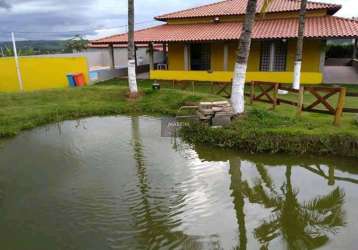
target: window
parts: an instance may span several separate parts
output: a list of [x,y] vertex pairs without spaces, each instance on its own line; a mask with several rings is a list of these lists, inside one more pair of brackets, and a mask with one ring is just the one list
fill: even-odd
[[261,48],[261,50],[260,71],[286,71],[287,46],[287,42],[279,41],[271,41],[269,42],[263,42]]
[[191,44],[190,47],[190,56],[191,70],[210,70],[211,68],[210,55],[211,55],[210,44],[203,44],[197,43],[199,44]]

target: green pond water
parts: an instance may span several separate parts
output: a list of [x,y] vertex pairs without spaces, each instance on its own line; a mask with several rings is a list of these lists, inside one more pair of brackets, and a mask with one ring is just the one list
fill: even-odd
[[196,147],[184,143],[177,139],[160,137],[160,119],[146,117],[108,117],[104,118],[92,118],[51,125],[25,132],[15,138],[0,142],[0,249],[8,250],[77,249],[92,250],[114,249],[358,249],[358,160],[307,156],[269,155],[252,155],[200,146]]

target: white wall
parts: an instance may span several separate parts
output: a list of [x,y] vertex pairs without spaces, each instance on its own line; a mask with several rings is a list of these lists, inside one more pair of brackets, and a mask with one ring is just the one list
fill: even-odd
[[[88,58],[88,63],[90,68],[93,67],[103,67],[110,66],[110,56],[108,48],[90,48],[85,52],[79,53]],[[127,48],[114,48],[115,64],[116,68],[123,68],[127,67]],[[147,53],[148,49],[146,48],[138,48],[137,53],[137,61],[138,65],[142,65],[149,64],[149,54]],[[163,62],[164,58],[164,52],[154,51],[154,62],[159,63]]]
[[[86,57],[88,62],[89,69],[102,68],[106,67],[110,67],[110,54],[108,48],[90,48],[83,52],[67,54],[48,54],[44,55],[28,56],[31,57]],[[127,68],[127,48],[114,48],[115,64],[116,68]],[[147,52],[148,48],[138,48],[137,53],[137,61],[138,65],[142,65],[149,64],[149,55]],[[164,59],[164,53],[156,51],[154,53],[154,63],[162,63]]]

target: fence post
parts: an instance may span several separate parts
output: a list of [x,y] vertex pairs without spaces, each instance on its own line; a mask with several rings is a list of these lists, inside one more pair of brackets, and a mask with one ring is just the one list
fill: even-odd
[[303,107],[304,95],[304,86],[300,86],[299,92],[298,93],[298,97],[297,112],[297,116],[300,116],[302,112]]
[[250,101],[251,106],[252,105],[255,98],[255,83],[253,80],[251,83]]
[[341,120],[342,115],[345,103],[346,92],[346,88],[342,87],[340,90],[339,98],[338,101],[335,115],[334,124],[336,126],[340,126]]
[[279,85],[279,83],[275,83],[274,91],[273,96],[273,109],[274,111],[277,105],[277,100]]

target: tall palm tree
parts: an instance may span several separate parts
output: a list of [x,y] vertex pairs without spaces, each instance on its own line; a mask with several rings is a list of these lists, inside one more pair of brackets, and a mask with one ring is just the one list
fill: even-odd
[[302,66],[303,43],[304,38],[305,20],[306,8],[307,4],[307,0],[301,0],[301,4],[299,18],[298,36],[297,41],[296,55],[294,69],[294,73],[293,88],[295,89],[299,89],[300,87],[301,70]]
[[[252,31],[255,20],[257,5],[258,0],[248,0],[244,21],[240,37],[237,52],[237,56],[234,71],[232,86],[231,102],[235,113],[239,114],[244,112],[244,89],[246,78],[246,73],[251,44]],[[261,13],[265,13],[267,9],[270,5],[273,0],[263,0],[262,6],[260,10]]]
[[131,98],[136,98],[138,95],[138,90],[136,78],[136,58],[135,53],[134,32],[134,0],[128,0],[128,79],[130,95]]
[[256,12],[257,4],[257,0],[248,0],[244,22],[240,36],[236,60],[232,85],[231,103],[235,113],[239,114],[244,112],[244,87],[246,79],[246,74],[248,59],[250,51],[251,42],[252,30],[254,23]]

